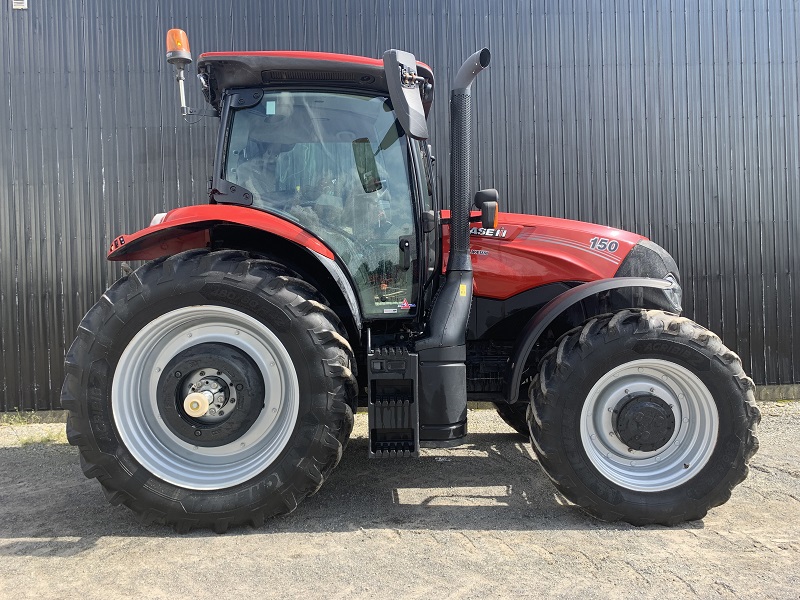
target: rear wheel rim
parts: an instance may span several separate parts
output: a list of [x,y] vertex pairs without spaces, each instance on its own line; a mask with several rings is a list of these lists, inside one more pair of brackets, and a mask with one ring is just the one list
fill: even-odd
[[[140,330],[129,343],[119,359],[112,384],[112,406],[115,425],[126,448],[141,465],[159,479],[186,489],[209,490],[228,488],[252,479],[276,460],[288,443],[295,426],[299,409],[299,383],[292,360],[284,345],[267,326],[246,314],[230,308],[210,305],[199,305],[174,310],[151,321]],[[175,435],[165,424],[159,410],[156,389],[163,370],[172,357],[193,346],[210,342],[225,343],[245,351],[256,365],[265,386],[263,408],[246,433],[232,443],[213,447],[197,447]]]
[[[708,462],[716,445],[719,426],[719,415],[712,395],[700,378],[681,365],[661,359],[642,359],[625,363],[613,369],[600,378],[590,391],[582,409],[580,425],[581,442],[588,458],[603,477],[624,488],[644,492],[661,492],[680,486],[693,478]],[[674,414],[674,428],[669,433],[667,441],[660,447],[651,451],[635,450],[624,443],[615,431],[614,411],[619,409],[632,394],[649,394],[661,399]]]

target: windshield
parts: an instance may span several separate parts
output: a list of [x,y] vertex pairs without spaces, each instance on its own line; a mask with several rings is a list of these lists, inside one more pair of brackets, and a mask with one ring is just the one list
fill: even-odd
[[400,317],[415,313],[416,289],[412,275],[416,252],[406,140],[387,99],[342,93],[267,91],[258,106],[233,111],[223,178],[252,192],[254,207],[273,212],[302,225],[328,244],[346,265],[359,291],[365,316]]

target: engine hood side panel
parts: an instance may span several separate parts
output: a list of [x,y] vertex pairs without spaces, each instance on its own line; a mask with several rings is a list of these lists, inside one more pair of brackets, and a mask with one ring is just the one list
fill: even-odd
[[[507,213],[500,213],[497,229],[482,229],[479,224],[471,228],[471,250],[474,273],[474,296],[503,300],[530,289],[553,283],[567,281],[590,281],[614,277],[621,264],[637,243],[647,238],[622,230],[599,225],[557,218]],[[446,238],[442,245],[448,247]]]

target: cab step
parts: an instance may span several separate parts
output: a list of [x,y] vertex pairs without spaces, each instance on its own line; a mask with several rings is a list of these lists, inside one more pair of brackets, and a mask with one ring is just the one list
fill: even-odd
[[400,347],[374,348],[368,355],[368,411],[369,433],[369,458],[402,457],[419,457],[418,355]]

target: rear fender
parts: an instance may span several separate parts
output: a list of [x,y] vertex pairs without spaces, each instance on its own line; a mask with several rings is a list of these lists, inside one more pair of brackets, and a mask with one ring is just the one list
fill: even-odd
[[292,222],[277,216],[249,208],[229,205],[207,204],[176,209],[167,213],[163,221],[132,234],[120,235],[112,242],[107,257],[110,261],[133,260],[151,260],[190,249],[207,247],[210,242],[210,228],[222,224],[242,225],[279,236],[329,259],[334,260],[334,254],[331,249],[316,237]]
[[680,313],[680,285],[672,279],[661,279],[637,277],[618,277],[599,280],[579,285],[555,297],[530,319],[517,340],[507,374],[504,392],[504,396],[510,404],[518,402],[522,375],[531,351],[540,337],[557,318],[570,308],[586,299],[599,293],[629,288],[647,288],[659,290],[663,293],[668,303],[673,305],[673,310]]
[[[132,234],[118,236],[112,243],[107,256],[109,261],[151,260],[176,254],[191,249],[212,247],[212,230],[221,227],[238,227],[243,232],[249,231],[258,234],[251,239],[261,239],[261,245],[240,246],[235,244],[230,247],[267,254],[302,273],[309,271],[308,264],[315,265],[318,277],[321,272],[334,281],[343,302],[347,306],[352,324],[359,332],[362,327],[360,305],[350,280],[337,262],[334,252],[317,237],[293,223],[278,216],[248,208],[226,205],[200,205],[172,210],[168,213],[162,222],[148,227]],[[285,257],[291,256],[291,252],[286,252],[287,246],[301,251],[308,260],[298,261],[303,263],[304,268],[295,268],[292,262],[286,263]]]

